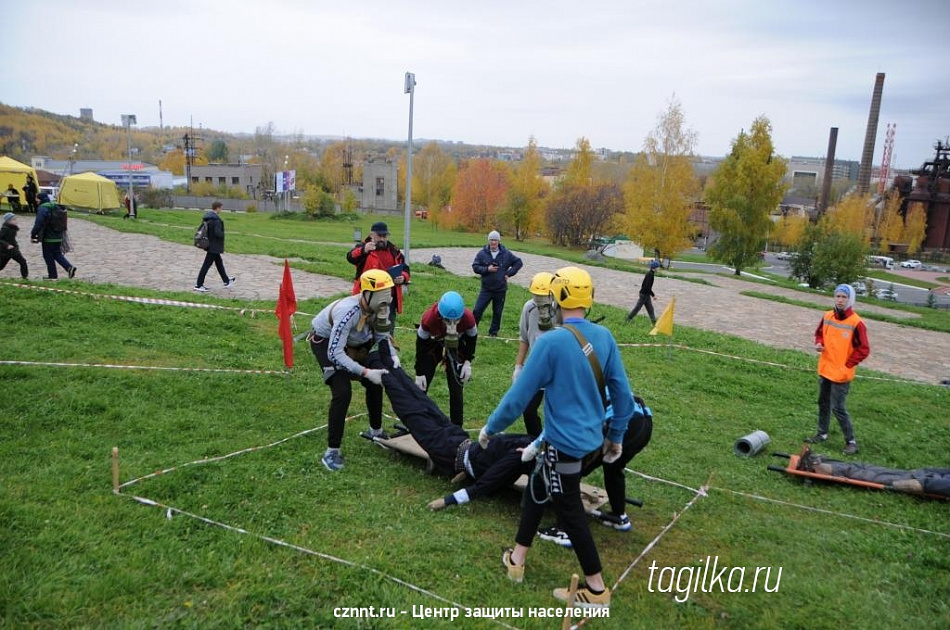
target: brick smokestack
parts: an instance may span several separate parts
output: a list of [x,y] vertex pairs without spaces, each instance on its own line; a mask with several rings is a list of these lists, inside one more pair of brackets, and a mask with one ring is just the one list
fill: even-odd
[[874,149],[878,124],[885,73],[877,73],[870,109],[863,151],[858,176],[858,194],[864,195],[869,192]]
[[835,156],[838,131],[838,127],[831,127],[829,135],[828,147],[825,160],[825,167],[817,213],[818,219],[826,212],[828,205],[833,177],[833,171]]

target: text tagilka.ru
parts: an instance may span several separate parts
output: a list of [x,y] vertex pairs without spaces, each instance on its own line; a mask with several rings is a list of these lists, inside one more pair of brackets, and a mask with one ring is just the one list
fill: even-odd
[[778,567],[773,586],[770,581],[772,576],[772,567],[757,567],[750,569],[739,567],[719,566],[719,557],[706,556],[705,560],[700,559],[697,566],[669,567],[659,567],[654,560],[649,568],[649,579],[648,588],[649,592],[671,593],[676,592],[675,601],[682,603],[686,601],[691,593],[733,593],[746,592],[751,593],[759,591],[770,593],[778,592],[782,574],[782,567]]

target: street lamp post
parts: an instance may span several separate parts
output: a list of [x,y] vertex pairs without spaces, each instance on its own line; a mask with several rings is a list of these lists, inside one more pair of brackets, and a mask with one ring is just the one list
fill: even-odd
[[411,209],[412,181],[412,154],[413,150],[412,141],[413,112],[414,90],[416,83],[414,73],[406,72],[405,77],[405,91],[410,97],[408,140],[407,173],[404,227],[404,245],[403,252],[406,263],[410,264],[410,230],[412,214]]
[[132,181],[132,158],[131,135],[131,126],[137,124],[136,115],[121,115],[123,125],[127,130],[127,139],[128,161],[127,169],[128,183],[128,190],[129,206],[128,210],[130,218],[136,218],[137,213],[135,209],[134,195]]

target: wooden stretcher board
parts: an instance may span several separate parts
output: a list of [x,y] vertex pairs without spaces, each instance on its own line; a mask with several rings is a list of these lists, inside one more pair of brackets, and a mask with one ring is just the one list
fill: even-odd
[[[428,463],[429,459],[425,451],[409,433],[389,437],[389,439],[373,438],[373,441],[384,448],[398,452],[409,456],[421,458]],[[586,512],[590,513],[599,509],[609,501],[605,491],[601,488],[581,482],[581,497]],[[527,475],[521,475],[512,487],[519,492],[523,492],[527,486],[528,480]]]

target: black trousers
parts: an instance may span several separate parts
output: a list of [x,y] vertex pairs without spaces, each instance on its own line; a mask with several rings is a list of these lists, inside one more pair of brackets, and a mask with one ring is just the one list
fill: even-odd
[[21,279],[28,279],[28,266],[26,261],[19,250],[14,250],[8,254],[6,253],[0,254],[0,270],[4,269],[10,260],[13,260],[18,263],[20,269]]
[[221,253],[216,253],[206,252],[205,258],[200,268],[196,283],[196,286],[204,286],[205,278],[213,263],[222,280],[226,285],[229,281],[229,277],[226,272]]
[[[331,391],[331,401],[328,413],[328,447],[333,448],[341,448],[346,416],[352,397],[352,380],[358,380],[365,389],[365,400],[371,428],[378,429],[382,427],[382,387],[373,384],[369,381],[341,370],[335,369],[327,354],[328,341],[324,338],[313,336],[311,340],[311,349],[318,363],[324,370],[324,379]],[[330,375],[326,376],[329,368]]]
[[533,437],[537,437],[542,432],[542,422],[538,411],[543,401],[544,390],[539,390],[524,409],[523,416],[526,432]]
[[585,467],[582,476],[586,477],[599,467],[603,467],[604,485],[613,514],[618,516],[625,513],[626,481],[624,469],[634,456],[643,450],[652,437],[653,421],[651,416],[631,419],[624,437],[621,457],[613,463],[604,463],[601,457],[594,457]]
[[380,342],[380,352],[370,352],[368,366],[374,369],[386,369],[390,371],[382,377],[385,391],[391,403],[394,412],[409,430],[415,440],[427,453],[435,466],[443,474],[450,475],[455,473],[455,458],[460,444],[469,437],[468,433],[448,419],[435,402],[416,386],[415,382],[401,369],[393,369],[385,342]]
[[[592,457],[593,453],[584,458],[577,458],[558,451],[554,446],[548,446],[544,456],[544,475],[538,471],[531,475],[522,499],[522,512],[515,540],[520,545],[530,547],[543,517],[545,503],[539,501],[548,496],[557,516],[558,525],[568,534],[584,575],[592,575],[603,571],[597,549],[590,531],[588,520],[581,498],[580,486],[584,459]],[[565,472],[572,468],[575,472]]]
[[464,414],[464,403],[463,386],[459,380],[458,374],[454,370],[452,362],[447,355],[443,360],[444,347],[441,343],[436,346],[430,352],[426,352],[418,357],[416,366],[427,379],[426,394],[431,386],[438,366],[442,363],[446,375],[449,393],[450,411],[451,422],[459,427],[463,426]]

